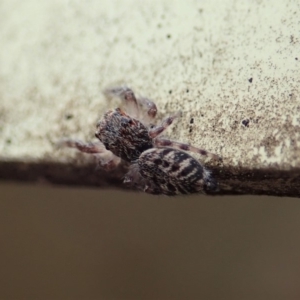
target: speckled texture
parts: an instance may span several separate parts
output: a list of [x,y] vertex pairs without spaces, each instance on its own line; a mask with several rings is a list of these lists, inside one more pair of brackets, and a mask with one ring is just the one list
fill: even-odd
[[183,111],[183,117],[167,132],[170,138],[190,143],[222,156],[224,164],[216,169],[217,173],[237,174],[246,170],[290,172],[297,177],[300,168],[300,102],[299,95],[300,77],[299,2],[280,0],[272,3],[268,1],[238,2],[232,0],[220,1],[124,1],[108,0],[84,2],[80,1],[46,1],[30,0],[23,2],[12,0],[3,0],[0,5],[0,153],[2,160],[36,161],[62,163],[84,163],[85,158],[74,151],[55,149],[54,143],[62,137],[70,137],[88,140],[93,138],[97,119],[108,109],[118,107],[118,101],[107,102],[102,94],[102,90],[109,85],[127,84],[137,92],[156,100],[160,113],[159,118],[179,110]]

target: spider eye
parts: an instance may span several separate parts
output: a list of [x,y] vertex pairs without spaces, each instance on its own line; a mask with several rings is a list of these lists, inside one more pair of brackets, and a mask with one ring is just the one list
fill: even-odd
[[151,129],[152,129],[156,126],[154,124],[150,124],[149,127]]

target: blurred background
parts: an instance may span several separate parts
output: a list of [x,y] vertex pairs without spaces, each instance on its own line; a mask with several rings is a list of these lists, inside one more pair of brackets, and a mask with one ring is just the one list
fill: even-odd
[[231,197],[211,197],[199,196],[171,198],[151,196],[126,192],[40,186],[8,184],[2,182],[0,186],[0,299],[300,299],[300,217],[300,206],[299,199],[287,198],[239,196]]

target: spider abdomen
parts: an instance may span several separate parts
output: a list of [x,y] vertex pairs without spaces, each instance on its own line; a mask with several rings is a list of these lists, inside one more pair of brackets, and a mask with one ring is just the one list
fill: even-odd
[[212,190],[216,189],[216,185],[209,172],[194,158],[185,152],[171,148],[151,148],[150,150],[144,151],[138,159],[139,171],[142,177],[150,181],[161,190],[161,194],[172,195],[197,193],[206,190]]

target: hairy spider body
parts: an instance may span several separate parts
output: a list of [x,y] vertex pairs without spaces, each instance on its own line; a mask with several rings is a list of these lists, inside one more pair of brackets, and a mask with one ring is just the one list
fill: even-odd
[[[152,194],[178,195],[212,191],[217,191],[217,184],[207,169],[194,158],[183,151],[189,151],[193,152],[216,159],[221,159],[216,155],[190,145],[161,138],[158,136],[168,128],[179,114],[166,118],[160,125],[156,126],[149,125],[149,121],[155,117],[157,110],[156,105],[150,100],[146,98],[142,98],[136,99],[134,94],[131,89],[124,87],[117,87],[112,89],[106,90],[106,95],[115,95],[120,97],[124,101],[129,113],[128,115],[120,108],[106,112],[103,119],[98,122],[95,135],[101,142],[91,143],[86,143],[76,140],[65,139],[60,143],[67,146],[76,148],[83,152],[96,154],[102,166],[108,169],[116,167],[119,163],[121,159],[131,164],[123,182],[134,188]],[[143,118],[144,124],[137,119]]]
[[[149,135],[147,127],[137,119],[132,118],[124,112],[119,108],[118,108],[113,111],[110,111],[105,114],[102,120],[98,121],[97,128],[95,135],[105,146],[109,150],[115,155],[128,162],[138,159],[142,152],[153,147],[153,142]],[[124,137],[128,137],[125,140]]]
[[137,181],[131,173],[139,172],[143,179],[146,179],[144,185],[144,191],[153,194],[161,194],[170,195],[188,194],[211,191],[217,191],[217,186],[216,181],[211,177],[210,172],[205,169],[197,160],[185,152],[170,148],[153,148],[143,152],[135,164],[134,163],[125,177],[125,182]]

